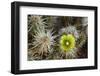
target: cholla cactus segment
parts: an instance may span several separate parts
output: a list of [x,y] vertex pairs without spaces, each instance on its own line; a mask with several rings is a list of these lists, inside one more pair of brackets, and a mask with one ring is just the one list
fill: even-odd
[[77,41],[77,47],[82,47],[85,43],[87,39],[86,35],[84,34],[86,33],[81,32],[80,35],[80,37]]
[[[75,26],[72,26],[71,25],[64,28],[63,28],[60,30],[60,35],[61,35],[61,37],[63,37],[64,36],[63,40],[62,38],[59,40],[62,41],[62,45],[60,41],[60,48],[62,46],[63,48],[61,49],[61,51],[64,51],[66,53],[66,57],[67,59],[73,59],[73,58],[77,58],[77,51],[79,51],[77,50],[77,47],[76,47],[77,41],[79,38],[80,35],[79,35],[79,33]],[[69,46],[65,46],[69,44]],[[67,42],[66,42],[66,39],[67,39]],[[68,39],[67,36],[68,36]],[[65,37],[66,36],[66,37]],[[62,39],[62,40],[61,40]],[[66,47],[66,48],[65,48]]]
[[45,26],[46,24],[44,17],[43,19],[42,16],[35,16],[31,15],[29,18],[28,22],[29,26],[28,30],[29,32],[33,29],[35,29],[35,27],[36,27],[39,26],[37,27],[41,26]]
[[82,17],[82,24],[80,25],[84,26],[87,26],[88,24],[88,17],[84,17],[83,19]]
[[79,34],[77,29],[75,28],[77,27],[71,26],[67,26],[69,27],[62,28],[59,33],[61,34],[59,35],[66,34],[71,34],[75,37],[76,41],[79,37]]
[[[40,29],[39,27],[35,33],[34,37],[33,48],[36,48],[37,49],[37,53],[38,52],[42,54],[45,52],[46,53],[53,51],[51,50],[51,46],[55,45],[54,44],[54,39],[57,37],[52,35],[54,34],[50,31],[44,29],[46,28],[42,27]],[[37,48],[38,46],[38,49]]]

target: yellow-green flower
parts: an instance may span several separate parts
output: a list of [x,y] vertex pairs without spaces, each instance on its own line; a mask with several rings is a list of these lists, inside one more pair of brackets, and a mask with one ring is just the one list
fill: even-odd
[[69,51],[69,50],[74,48],[75,46],[75,38],[72,34],[68,34],[68,35],[65,34],[61,36],[60,41],[60,48],[66,52]]

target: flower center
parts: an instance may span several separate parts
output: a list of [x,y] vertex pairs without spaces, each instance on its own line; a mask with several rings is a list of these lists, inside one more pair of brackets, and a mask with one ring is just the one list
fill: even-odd
[[67,47],[69,44],[68,40],[66,43]]

